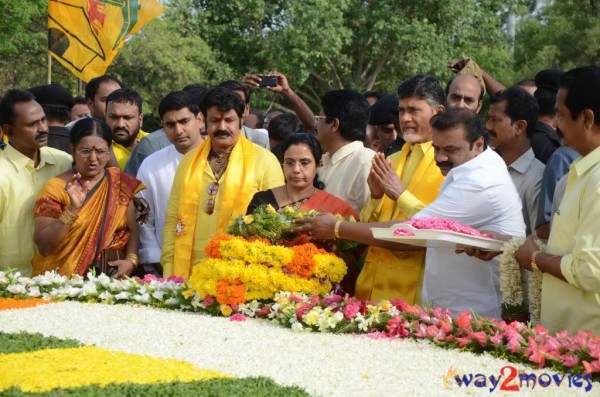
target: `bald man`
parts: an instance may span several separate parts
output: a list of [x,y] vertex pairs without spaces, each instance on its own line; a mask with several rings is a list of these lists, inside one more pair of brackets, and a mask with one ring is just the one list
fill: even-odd
[[484,90],[479,80],[475,77],[468,74],[454,76],[455,77],[447,84],[446,95],[447,108],[466,108],[472,110],[478,114],[481,109]]

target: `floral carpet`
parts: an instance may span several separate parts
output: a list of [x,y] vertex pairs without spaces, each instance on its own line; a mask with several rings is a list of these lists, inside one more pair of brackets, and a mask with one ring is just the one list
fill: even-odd
[[[545,395],[550,396],[599,395],[600,385],[579,375],[561,373],[508,362],[485,353],[480,355],[437,347],[429,342],[362,335],[339,335],[311,332],[295,333],[272,322],[250,318],[240,321],[203,314],[160,309],[134,305],[113,305],[72,302],[61,302],[0,311],[0,332],[15,334],[24,331],[74,341],[86,346],[78,348],[66,347],[61,352],[36,351],[17,358],[13,353],[0,354],[0,394],[10,386],[15,390],[43,391],[50,387],[97,385],[102,387],[111,382],[133,381],[139,374],[138,384],[148,382],[149,377],[163,376],[160,382],[197,380],[214,377],[267,377],[282,386],[296,387],[316,396],[377,396],[402,394],[412,396],[457,395]],[[92,370],[97,364],[87,369],[85,355],[91,356],[92,363],[100,361],[115,368],[114,374]],[[171,377],[162,366],[177,365],[182,378]],[[42,389],[28,388],[35,373],[42,376]],[[73,384],[66,379],[76,379]]]

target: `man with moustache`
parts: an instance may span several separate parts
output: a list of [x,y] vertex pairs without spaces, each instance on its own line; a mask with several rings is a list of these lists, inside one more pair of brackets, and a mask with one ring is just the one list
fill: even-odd
[[[434,115],[444,110],[444,91],[436,79],[429,75],[416,75],[402,82],[398,88],[398,106],[400,127],[405,143],[400,152],[393,154],[386,160],[382,152],[377,154],[372,161],[372,166],[368,179],[371,196],[361,212],[361,222],[403,221],[409,218],[429,204],[437,197],[443,178],[434,160],[434,149],[431,142],[432,136],[430,121]],[[357,281],[356,297],[366,300],[391,299],[402,299],[409,303],[421,303],[421,291],[425,256],[423,252],[389,250],[381,247],[371,246],[368,251],[363,268]],[[372,109],[384,102],[381,98]]]
[[149,134],[141,130],[143,118],[142,109],[142,99],[138,92],[129,88],[122,88],[116,90],[109,94],[106,100],[106,121],[113,132],[113,152],[121,170],[124,170],[127,162],[133,150],[142,138]]
[[477,113],[480,112],[485,91],[484,87],[478,78],[469,74],[461,74],[454,77],[448,84],[446,88],[446,99],[447,107],[450,108],[459,107],[469,109]]
[[205,256],[204,249],[209,240],[217,235],[225,232],[232,218],[244,214],[251,199],[256,192],[270,189],[285,184],[280,164],[272,153],[246,139],[241,132],[245,103],[237,93],[224,87],[217,87],[207,93],[201,107],[208,137],[202,144],[184,157],[177,170],[171,191],[163,237],[163,250],[161,261],[165,276],[176,275],[188,278],[194,265]]
[[541,324],[553,333],[565,330],[572,334],[590,331],[596,336],[600,336],[600,264],[599,249],[600,225],[598,221],[600,214],[600,66],[588,66],[571,70],[561,76],[556,101],[556,115],[558,127],[562,132],[565,142],[581,156],[570,165],[565,192],[558,210],[554,214],[548,242],[545,253],[534,243],[534,236],[529,236],[525,243],[516,251],[516,258],[522,267],[542,275],[541,312]]
[[[454,108],[435,115],[431,121],[435,161],[445,178],[437,198],[430,204],[415,214],[411,218],[437,217],[456,221],[478,229],[509,236],[523,236],[525,231],[519,196],[501,157],[487,146],[487,132],[477,114],[468,109]],[[450,308],[454,316],[463,311],[473,311],[480,315],[500,319],[499,258],[486,261],[461,253],[456,254],[454,248],[444,247],[426,248],[426,261],[422,303],[435,307]],[[310,233],[314,238],[321,239],[341,238],[396,250],[410,250],[423,252],[424,248],[373,239],[370,227],[390,227],[398,221],[378,223],[355,223],[339,221],[331,214],[318,217],[297,220],[304,226],[298,226],[297,231]]]
[[160,257],[162,253],[162,238],[171,187],[179,164],[184,155],[198,146],[202,143],[201,129],[204,130],[204,121],[198,105],[194,101],[190,94],[182,91],[175,91],[168,93],[159,104],[158,109],[163,128],[171,144],[164,148],[148,156],[142,163],[137,174],[137,179],[141,181],[147,188],[138,194],[148,202],[150,210],[147,222],[139,226],[140,240],[139,260],[145,273],[150,273],[162,278],[162,267],[160,263]]
[[72,163],[72,157],[63,151],[47,147],[48,139],[48,127],[45,114],[42,108],[29,91],[13,90],[8,91],[0,102],[0,126],[9,139],[8,145],[0,154],[0,270],[16,269],[24,276],[31,276],[31,261],[37,249],[33,239],[34,224],[33,219],[33,212],[35,197],[47,180],[69,169]]

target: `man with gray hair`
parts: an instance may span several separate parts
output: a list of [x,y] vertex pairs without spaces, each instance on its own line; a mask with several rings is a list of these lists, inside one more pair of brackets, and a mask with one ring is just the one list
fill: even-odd
[[[377,153],[373,159],[368,181],[371,194],[370,199],[361,212],[361,222],[405,221],[436,199],[444,178],[435,162],[432,141],[431,117],[444,110],[445,94],[437,79],[429,74],[412,76],[400,84],[397,91],[400,129],[405,143],[400,152],[395,153],[386,160],[382,153]],[[424,252],[396,251],[370,245],[363,269],[357,281],[356,296],[360,299],[370,300],[387,299],[402,299],[411,304],[420,304],[425,256]]]

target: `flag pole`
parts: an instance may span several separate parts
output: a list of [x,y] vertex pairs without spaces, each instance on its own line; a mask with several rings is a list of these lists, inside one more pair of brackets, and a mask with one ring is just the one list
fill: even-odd
[[48,70],[47,83],[50,84],[51,84],[52,76],[52,58],[50,54],[50,51],[48,51]]

